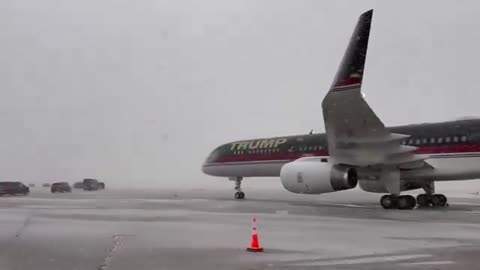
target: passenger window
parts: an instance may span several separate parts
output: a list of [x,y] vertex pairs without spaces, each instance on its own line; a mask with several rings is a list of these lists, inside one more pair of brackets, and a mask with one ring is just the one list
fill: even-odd
[[420,141],[421,143],[420,139],[416,139],[415,143],[416,145],[420,145]]
[[446,137],[445,142],[448,143],[450,142],[450,137]]
[[461,139],[462,142],[466,142],[467,141],[467,137],[466,136],[462,136]]
[[453,139],[454,142],[458,142],[458,137],[456,136],[454,136]]
[[408,142],[409,145],[412,145],[413,144],[413,140],[411,138]]
[[430,138],[430,144],[434,144],[435,142],[435,138]]
[[422,143],[425,144],[427,143],[427,139],[425,138],[423,138]]
[[438,142],[439,144],[443,143],[443,138],[438,138]]

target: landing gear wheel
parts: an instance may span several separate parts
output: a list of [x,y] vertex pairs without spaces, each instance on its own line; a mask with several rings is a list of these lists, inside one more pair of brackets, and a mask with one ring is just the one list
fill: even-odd
[[385,195],[381,197],[380,202],[380,203],[384,209],[392,209],[397,207],[397,203],[398,199],[397,196],[393,195]]
[[234,198],[237,199],[244,199],[245,197],[245,193],[240,191],[238,191],[234,194]]
[[431,204],[432,198],[432,196],[428,194],[421,194],[417,196],[417,202],[420,208],[421,207],[427,207]]
[[409,210],[413,209],[416,205],[416,201],[414,197],[410,195],[404,195],[406,196],[402,196],[398,197],[398,199],[397,206],[398,204],[398,209],[405,210]]
[[429,194],[421,194],[417,196],[417,202],[420,208],[421,207],[430,207],[428,206],[435,207],[444,207],[448,205],[446,196],[442,194],[437,194],[433,195]]
[[442,194],[436,194],[432,196],[432,206],[435,207],[442,207],[446,206],[447,202],[447,197]]

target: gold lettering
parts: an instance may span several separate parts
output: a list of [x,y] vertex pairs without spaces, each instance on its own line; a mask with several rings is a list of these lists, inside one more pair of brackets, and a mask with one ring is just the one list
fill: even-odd
[[249,149],[257,149],[259,145],[260,141],[252,141],[254,142],[250,142],[249,145]]
[[260,148],[272,148],[275,142],[275,140],[262,140],[260,143]]
[[231,149],[229,150],[233,150],[231,151],[235,150],[235,149],[238,145],[240,143],[232,143]]
[[280,139],[277,139],[275,142],[274,146],[275,148],[279,146],[277,145],[279,145],[284,143],[288,140],[284,138]]
[[246,150],[248,146],[249,143],[247,142],[240,142],[238,146],[237,150]]

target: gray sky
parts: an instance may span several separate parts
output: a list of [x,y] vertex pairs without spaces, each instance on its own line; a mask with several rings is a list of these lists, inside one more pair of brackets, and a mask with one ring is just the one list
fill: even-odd
[[85,177],[97,177],[111,183],[123,184],[207,187],[221,182],[201,174],[200,165],[211,149],[219,144],[238,139],[304,133],[312,129],[324,131],[320,104],[332,80],[358,16],[368,9],[375,8],[363,88],[368,102],[386,125],[452,120],[460,116],[480,116],[478,86],[480,35],[478,30],[480,9],[478,1],[264,1],[132,1],[128,0],[80,1],[52,0],[1,0],[0,5],[0,117],[2,139],[0,143],[0,179],[15,179],[31,182],[59,179],[79,180]]

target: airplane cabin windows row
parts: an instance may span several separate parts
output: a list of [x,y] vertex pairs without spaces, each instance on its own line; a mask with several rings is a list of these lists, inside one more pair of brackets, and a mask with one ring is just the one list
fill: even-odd
[[464,136],[451,136],[447,137],[431,138],[425,138],[409,139],[402,142],[402,144],[413,145],[422,145],[433,144],[452,143],[457,143],[461,142],[463,143],[467,142],[467,136],[463,135]]
[[255,149],[257,150],[253,150],[235,151],[232,153],[235,155],[239,155],[250,154],[248,155],[257,154],[270,154],[280,152],[280,150],[278,149]]
[[[238,150],[233,152],[234,155],[242,155],[246,154],[250,155],[267,154],[276,153],[280,152],[280,149],[276,148],[271,148],[273,149],[265,149],[245,150]],[[302,146],[297,150],[300,152],[304,152],[319,151],[323,149],[321,145],[317,145],[313,146]]]
[[301,146],[299,149],[300,152],[314,151],[318,151],[322,149],[322,147],[318,145],[314,145],[316,146]]

